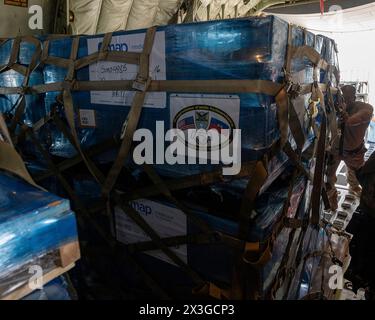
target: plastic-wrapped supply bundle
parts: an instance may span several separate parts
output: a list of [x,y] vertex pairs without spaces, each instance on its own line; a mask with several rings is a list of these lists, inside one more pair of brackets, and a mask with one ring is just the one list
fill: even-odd
[[[269,275],[264,281],[263,292],[268,293],[268,297],[273,299],[280,300],[287,294],[287,290],[290,279],[287,271],[291,270],[295,267],[296,255],[302,234],[301,228],[294,228],[291,226],[282,229],[277,237],[276,237],[272,252],[272,256],[268,263],[264,267],[264,273]],[[308,185],[307,187],[303,184],[298,184],[295,193],[292,194],[289,207],[286,216],[287,219],[296,219],[300,221],[308,221],[308,212],[306,208],[308,198],[306,196]]]
[[327,70],[321,70],[321,76],[320,82],[325,83],[331,82],[333,86],[337,86],[339,82],[339,73],[338,75],[339,67],[338,54],[337,47],[335,41],[325,36],[317,35],[317,39],[323,43],[321,55],[326,62],[332,67]]
[[339,291],[343,289],[341,286],[344,280],[343,276],[346,271],[344,268],[348,265],[349,253],[349,244],[352,236],[344,233],[338,234],[329,230],[324,243],[325,247],[323,247],[324,251],[321,256],[318,264],[311,274],[311,280],[309,288],[309,295],[319,293],[321,297],[321,299],[334,300]]
[[[208,280],[225,287],[231,284],[233,275],[233,269],[236,262],[237,252],[232,246],[224,242],[213,243],[194,243],[182,244],[177,247],[171,247],[171,250],[194,270]],[[197,223],[173,205],[163,201],[141,199],[132,201],[131,205],[162,238],[167,238],[199,235],[202,231]],[[265,243],[271,238],[282,218],[285,201],[289,187],[287,181],[281,182],[275,181],[267,191],[257,199],[254,211],[250,220],[246,233],[246,241]],[[239,224],[236,220],[239,205],[231,195],[225,194],[225,190],[216,191],[223,200],[220,211],[216,209],[217,204],[212,201],[212,206],[203,208],[201,204],[193,204],[196,197],[201,198],[202,194],[190,195],[183,202],[197,218],[207,224],[212,231],[234,238],[238,236],[240,230]],[[139,259],[143,260],[145,270],[149,269],[151,274],[157,274],[162,279],[169,277],[171,283],[182,286],[189,286],[189,278],[183,273],[182,269],[176,269],[174,264],[163,252],[156,250],[146,251],[147,255],[139,255]],[[289,238],[289,231],[279,232],[272,253],[272,259],[260,267],[257,276],[263,285],[261,289],[264,295],[269,290],[277,271],[286,250]],[[133,244],[135,249],[142,242],[149,241],[148,236],[119,208],[115,208],[116,234],[118,240],[126,244]],[[299,178],[292,192],[291,205],[287,214],[288,219],[297,217],[297,213],[306,185],[305,178]],[[205,204],[211,203],[212,197],[206,196]]]
[[311,225],[307,229],[303,241],[300,245],[298,259],[299,264],[295,272],[295,275],[292,281],[288,295],[288,300],[298,300],[303,298],[309,293],[311,280],[311,275],[312,271],[316,269],[318,262],[319,264],[320,257],[315,257],[313,253],[323,249],[324,245],[324,237],[326,236],[325,232],[323,228],[315,227]]
[[[27,69],[32,63],[33,57],[37,50],[37,44],[41,45],[37,39],[32,42],[26,42],[24,41],[20,43],[18,53],[13,63],[17,63],[19,65],[17,70],[11,69],[0,73],[0,87],[13,87],[32,86],[39,85],[44,83],[44,76],[41,68],[37,68],[31,72],[27,83],[25,83],[25,73]],[[29,127],[45,116],[45,108],[43,95],[25,95],[26,104],[25,105],[25,112],[20,121],[24,122]],[[14,115],[16,110],[17,102],[19,102],[21,95],[17,94],[4,95],[0,93],[0,112],[4,114],[8,113]],[[0,69],[6,68],[8,64],[12,65],[11,59],[12,55],[12,52],[17,46],[16,40],[9,40],[0,45]]]
[[[288,25],[275,18],[214,22],[189,25],[180,25],[158,28],[151,57],[150,73],[155,80],[263,79],[281,80],[286,48],[285,38]],[[212,120],[230,129],[229,124],[248,131],[244,133],[242,142],[245,148],[263,148],[277,138],[276,122],[276,107],[270,97],[255,94],[242,96],[236,95],[205,95],[150,93],[146,99],[145,106],[138,127],[150,129],[155,134],[155,121],[164,121],[166,130],[172,127],[173,120],[185,105],[196,104],[208,104],[225,112],[224,119],[214,112],[210,112],[217,118]],[[80,132],[80,139],[84,148],[119,134],[135,93],[118,91],[108,92],[75,93],[75,105],[83,110],[77,110],[78,121],[81,125]],[[138,69],[136,65],[107,62],[100,62],[77,72],[77,80],[116,80],[135,79]],[[142,51],[145,31],[114,33],[110,50],[137,52]],[[73,39],[62,39],[49,42],[49,55],[65,58],[69,58]],[[102,45],[103,37],[81,37],[78,57],[83,57],[98,51]],[[68,157],[75,153],[74,149],[61,134],[52,141],[51,154]],[[47,65],[44,72],[46,84],[63,80],[66,74],[65,69]],[[56,94],[48,93],[46,97],[47,110],[55,101]],[[257,126],[258,130],[250,130],[251,126]],[[180,124],[183,119],[178,119]]]
[[328,226],[322,228],[310,226],[305,236],[301,257],[302,261],[298,268],[289,293],[289,299],[308,299],[317,300],[321,299],[334,300],[336,291],[341,289],[340,286],[345,271],[344,267],[348,265],[349,253],[349,244],[351,240],[351,235],[344,233],[337,233]]
[[[307,183],[303,198],[302,198],[299,209],[298,214],[295,218],[302,222],[299,227],[295,227],[291,224],[291,232],[288,246],[288,250],[284,258],[284,264],[278,272],[278,276],[283,280],[279,282],[280,285],[273,288],[271,298],[277,300],[286,300],[290,296],[290,292],[293,291],[292,286],[295,279],[295,274],[299,267],[300,251],[304,242],[307,227],[310,216],[311,195],[312,189],[312,184]],[[285,229],[289,231],[289,227]]]
[[42,266],[45,272],[56,266],[56,257],[48,255],[55,250],[70,243],[77,241],[77,232],[75,216],[71,209],[68,201],[36,188],[9,174],[2,172],[0,178],[0,296],[8,294],[28,281],[28,266],[36,264]]
[[[153,80],[223,80],[248,79],[281,82],[283,78],[288,36],[288,24],[276,18],[270,17],[218,21],[192,24],[174,25],[158,28],[156,34],[150,60],[150,73]],[[236,93],[224,94],[220,92],[207,94],[203,93],[179,93],[177,89],[175,93],[155,92],[147,94],[138,127],[148,129],[155,135],[155,122],[162,121],[164,125],[164,132],[173,127],[182,130],[203,128],[242,129],[241,144],[244,158],[250,159],[259,156],[255,151],[263,151],[279,138],[276,103],[273,96],[255,93]],[[73,93],[79,139],[84,149],[107,139],[119,135],[133,100],[134,92],[124,91],[94,91]],[[77,71],[77,81],[134,80],[138,72],[137,65],[112,62],[100,62],[83,68]],[[113,33],[110,51],[142,52],[145,30]],[[58,130],[47,126],[51,140],[50,152],[54,155],[71,158],[77,152],[65,136]],[[53,57],[69,59],[74,38],[63,38],[49,41],[48,54]],[[103,43],[103,36],[80,37],[78,53],[78,59],[99,52]],[[312,83],[312,64],[306,59],[296,59],[292,66],[292,73],[298,72],[300,83]],[[167,175],[176,175],[198,173],[210,166],[170,166],[166,164],[157,167],[160,173]],[[65,80],[67,69],[53,65],[46,65],[44,69],[45,82],[48,84]],[[47,92],[46,97],[46,109],[50,110],[55,103],[59,92]],[[308,105],[305,98],[299,106],[302,119]],[[301,32],[294,35],[294,43],[304,42]],[[113,161],[115,153],[100,160]],[[314,44],[307,38],[306,45]]]
[[[320,54],[322,53],[323,43],[322,39],[318,38],[312,33],[301,28],[296,26],[291,26],[292,29],[291,34],[292,39],[291,42],[292,46],[296,47],[300,47],[307,46],[313,48]],[[291,77],[293,82],[302,84],[307,83],[312,83],[314,80],[314,76],[313,72],[314,70],[313,66],[306,57],[294,58],[292,62]]]

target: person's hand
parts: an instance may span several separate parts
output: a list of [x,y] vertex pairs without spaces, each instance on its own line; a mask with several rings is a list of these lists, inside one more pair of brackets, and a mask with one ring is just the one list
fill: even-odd
[[349,115],[346,111],[342,111],[340,115],[340,120],[343,122],[347,122],[348,118],[349,120]]

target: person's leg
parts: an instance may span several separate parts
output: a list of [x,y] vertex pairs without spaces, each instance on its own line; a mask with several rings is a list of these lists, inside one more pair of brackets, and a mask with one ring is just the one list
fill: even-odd
[[356,176],[356,174],[354,170],[348,167],[347,170],[347,181],[349,185],[349,191],[353,193],[359,197],[360,197],[362,190],[362,189],[358,180]]
[[356,171],[360,169],[365,164],[365,160],[364,157],[367,150],[364,147],[361,151],[356,154],[350,155],[348,155],[344,157],[344,161],[347,167],[347,181],[349,185],[349,190],[353,193],[360,197],[361,193],[362,190],[359,182],[356,176]]
[[330,154],[329,153],[328,158],[326,174],[326,187],[327,195],[329,199],[331,210],[335,211],[338,207],[338,194],[335,185],[337,181],[337,170],[341,160],[338,155]]

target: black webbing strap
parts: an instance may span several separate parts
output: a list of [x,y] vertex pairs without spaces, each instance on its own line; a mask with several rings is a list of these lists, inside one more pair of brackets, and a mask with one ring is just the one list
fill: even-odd
[[313,181],[313,185],[311,201],[311,223],[314,225],[319,225],[320,221],[321,197],[323,190],[324,179],[326,159],[327,141],[327,128],[328,124],[327,115],[325,104],[324,96],[316,81],[312,87],[312,95],[311,99],[315,101],[319,101],[321,110],[321,123],[315,150],[316,160]]
[[145,37],[143,50],[140,61],[139,72],[137,79],[134,82],[133,87],[139,90],[136,93],[132,102],[132,105],[126,120],[123,126],[123,131],[121,137],[122,141],[119,152],[109,173],[104,183],[102,191],[105,197],[109,195],[116,182],[119,174],[128,155],[131,148],[134,133],[138,125],[147,91],[150,84],[149,69],[150,56],[152,49],[156,32],[156,27],[148,29]]
[[323,189],[324,175],[326,148],[326,141],[327,125],[326,116],[324,113],[322,116],[322,121],[320,131],[320,135],[318,140],[317,149],[316,162],[314,175],[313,182],[313,187],[311,201],[312,211],[311,220],[311,224],[318,225],[320,221],[321,195]]
[[303,152],[302,151],[302,150],[305,144],[306,139],[304,130],[303,130],[297,113],[293,103],[291,97],[289,97],[289,126],[293,137],[297,145],[297,153]]

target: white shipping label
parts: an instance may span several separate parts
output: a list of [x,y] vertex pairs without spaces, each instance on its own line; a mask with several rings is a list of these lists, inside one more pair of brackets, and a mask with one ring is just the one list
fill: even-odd
[[[140,66],[131,64],[103,61],[89,66],[89,81],[129,80],[135,80]],[[156,33],[152,52],[150,56],[150,75],[153,80],[166,80],[165,42],[165,31],[160,31]],[[102,104],[124,106],[131,106],[135,93],[134,91],[91,91],[91,103],[96,104]],[[140,53],[143,49],[145,36],[145,33],[133,34],[113,36],[109,49],[112,51],[119,51]],[[144,107],[155,108],[166,108],[166,92],[157,92],[155,93],[147,93],[145,101]],[[93,39],[88,39],[88,54],[92,54],[99,51],[102,44],[103,38],[95,38]]]
[[[148,200],[140,199],[141,200],[132,201],[130,204],[144,219],[155,231],[161,238],[166,238],[170,237],[187,235],[187,219],[185,214],[180,210],[163,204]],[[121,209],[117,207],[115,208],[116,232],[117,240],[125,244],[130,244],[139,242],[150,241],[150,237]],[[171,250],[187,264],[187,245],[181,245],[176,247],[170,247]],[[154,257],[169,263],[175,265],[161,250],[147,251],[146,253]]]
[[80,127],[87,127],[94,128],[96,127],[96,123],[95,110],[85,109],[79,109],[80,123]]

